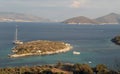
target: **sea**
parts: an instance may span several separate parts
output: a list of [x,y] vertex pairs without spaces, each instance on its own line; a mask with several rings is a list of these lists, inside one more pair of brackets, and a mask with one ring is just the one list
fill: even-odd
[[[120,35],[120,25],[84,25],[72,24],[54,23],[31,23],[33,22],[28,23],[6,22],[1,22],[0,25],[0,67],[7,67],[26,66],[34,66],[39,65],[54,64],[58,62],[69,63],[73,63],[89,64],[89,65],[94,67],[95,66],[98,64],[105,64],[107,67],[112,68],[117,68],[118,65],[120,65],[120,46],[115,44],[112,42],[111,41],[112,38],[118,35]],[[38,56],[29,56],[17,58],[10,58],[8,55],[12,54],[12,49],[15,45],[13,43],[15,36],[16,25],[18,25],[18,39],[24,42],[26,42],[36,40],[45,40],[58,41],[62,41],[70,44],[73,46],[72,50],[69,51],[65,53],[61,53],[52,55]],[[81,53],[79,54],[73,54],[74,51],[79,52]]]

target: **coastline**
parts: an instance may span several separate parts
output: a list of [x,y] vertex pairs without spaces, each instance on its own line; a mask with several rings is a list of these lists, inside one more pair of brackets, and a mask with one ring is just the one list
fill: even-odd
[[66,47],[64,49],[60,49],[55,51],[48,51],[44,52],[40,53],[42,52],[32,53],[20,54],[12,54],[8,56],[11,58],[15,58],[28,56],[41,55],[49,55],[61,53],[64,53],[72,49],[73,48],[70,44],[66,43],[65,42]]

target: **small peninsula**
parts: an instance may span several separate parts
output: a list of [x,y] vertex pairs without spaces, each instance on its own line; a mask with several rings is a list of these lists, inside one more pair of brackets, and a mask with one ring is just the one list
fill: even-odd
[[59,41],[55,41],[41,40],[36,40],[38,41],[33,41],[22,43],[24,44],[16,45],[12,50],[13,54],[12,54],[9,56],[13,58],[18,57],[28,56],[37,55],[47,55],[59,53],[65,52],[69,51],[72,47],[70,44]]
[[120,45],[120,35],[119,36],[115,36],[112,40],[111,38],[111,41],[118,45]]

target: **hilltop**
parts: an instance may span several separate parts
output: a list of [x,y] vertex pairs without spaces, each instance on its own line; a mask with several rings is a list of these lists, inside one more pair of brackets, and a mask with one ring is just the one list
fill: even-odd
[[49,21],[51,20],[40,17],[32,15],[31,15],[20,13],[6,12],[0,12],[0,22],[51,22]]
[[112,13],[109,14],[95,19],[95,20],[104,24],[120,24],[120,14]]
[[63,22],[63,23],[72,24],[120,24],[120,14],[112,13],[106,15],[105,16],[99,17],[95,19],[91,19],[87,17],[82,16],[70,18],[64,21]]
[[68,19],[64,21],[63,22],[63,23],[74,24],[98,24],[98,22],[96,21],[83,16],[78,16],[80,17],[75,17]]

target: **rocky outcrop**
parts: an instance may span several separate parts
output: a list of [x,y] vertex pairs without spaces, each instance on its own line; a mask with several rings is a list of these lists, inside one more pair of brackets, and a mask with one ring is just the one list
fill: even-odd
[[120,36],[116,36],[112,39],[111,40],[111,41],[118,45],[120,45]]

